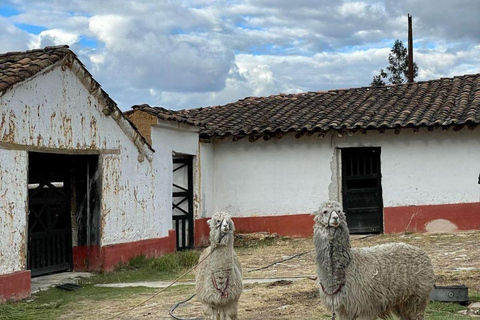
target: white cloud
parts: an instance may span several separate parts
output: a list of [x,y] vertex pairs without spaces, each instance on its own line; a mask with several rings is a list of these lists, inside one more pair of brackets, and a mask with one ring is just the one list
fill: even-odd
[[48,46],[63,45],[71,45],[75,43],[79,40],[79,36],[76,34],[68,33],[64,31],[57,29],[51,29],[49,30],[43,31],[37,36],[36,36],[30,41],[29,46],[31,49],[35,48],[39,48]]
[[363,2],[347,2],[345,3],[344,3],[338,7],[338,11],[343,17],[356,16],[361,15],[359,16],[364,16],[366,12],[367,6],[367,4]]
[[7,19],[0,17],[0,52],[15,51],[19,51],[28,49],[28,43],[33,37],[33,36],[15,26]]
[[[296,0],[247,0],[225,1],[194,0],[164,1],[151,0],[120,2],[113,0],[95,1],[29,0],[6,0],[22,13],[8,18],[0,18],[0,51],[10,51],[55,44],[69,44],[109,94],[126,110],[131,104],[146,103],[172,108],[186,108],[227,103],[246,96],[367,86],[380,68],[385,68],[390,47],[397,38],[406,42],[407,34],[407,12],[414,15],[414,35],[418,48],[414,55],[420,69],[419,80],[423,80],[466,73],[480,72],[479,36],[480,20],[477,16],[480,9],[480,1],[464,0],[461,5],[447,0],[402,1],[392,0]],[[30,34],[20,29],[19,24],[42,26],[48,29],[37,35]]]

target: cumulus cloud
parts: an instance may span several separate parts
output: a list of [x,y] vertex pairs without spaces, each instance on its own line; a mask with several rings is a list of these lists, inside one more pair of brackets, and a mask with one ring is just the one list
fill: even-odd
[[[414,15],[415,57],[420,69],[418,80],[480,72],[480,20],[477,16],[480,11],[480,1],[464,0],[461,4],[446,0],[403,1],[389,0],[244,0],[226,1],[193,0],[165,1],[149,0],[121,2],[114,0],[95,1],[91,0],[6,0],[8,5],[17,9],[19,13],[8,17],[0,17],[0,51],[21,50],[49,45],[69,44],[109,94],[125,109],[134,104],[145,103],[172,108],[187,108],[228,103],[247,96],[259,96],[287,92],[313,91],[340,88],[368,86],[375,74],[387,65],[388,52],[395,39],[407,40],[407,12]],[[36,33],[22,29],[22,25],[35,25],[44,28]]]
[[43,31],[37,36],[33,36],[29,44],[29,48],[42,48],[47,46],[66,45],[71,45],[76,43],[79,39],[79,35],[71,33],[66,32],[59,29],[52,29]]
[[28,44],[31,40],[32,36],[26,32],[15,26],[7,19],[0,17],[0,52],[15,51],[19,51],[28,49]]

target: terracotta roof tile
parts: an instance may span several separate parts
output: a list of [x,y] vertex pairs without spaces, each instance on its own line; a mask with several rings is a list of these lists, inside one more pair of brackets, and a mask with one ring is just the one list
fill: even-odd
[[17,83],[23,81],[49,66],[64,58],[67,54],[71,53],[67,46],[55,46],[51,47],[46,47],[42,49],[38,49],[21,52],[12,52],[0,54],[0,94],[4,92]]
[[284,132],[343,130],[444,126],[469,124],[476,125],[480,124],[480,74],[475,74],[407,84],[378,87],[371,87],[292,94],[282,94],[265,97],[250,97],[221,106],[173,111],[162,108],[153,108],[147,105],[133,107],[149,112],[162,119],[183,122],[200,126],[200,132],[203,137],[234,135],[245,135]]

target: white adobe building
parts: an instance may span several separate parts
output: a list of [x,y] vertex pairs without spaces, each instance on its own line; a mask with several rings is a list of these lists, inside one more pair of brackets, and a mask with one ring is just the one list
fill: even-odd
[[[195,239],[198,244],[207,237],[206,219],[214,212],[225,211],[233,215],[237,230],[244,232],[268,231],[286,235],[308,236],[312,234],[312,214],[325,200],[332,199],[343,203],[350,229],[354,233],[422,231],[446,231],[480,229],[480,129],[480,74],[376,88],[372,87],[247,98],[228,105],[175,111],[143,105],[136,106],[125,114],[138,126],[144,135],[151,133],[148,123],[172,122],[172,126],[188,128],[191,141],[196,138],[200,142],[197,150],[189,150],[198,172],[194,175]],[[155,125],[152,130],[152,144],[155,149],[162,143],[155,139]],[[193,131],[194,126],[200,129],[198,133]]]
[[68,270],[110,270],[118,263],[140,254],[154,256],[202,243],[208,236],[207,218],[217,211],[226,211],[233,215],[237,230],[242,232],[269,231],[285,235],[308,236],[312,233],[312,214],[327,198],[343,202],[353,232],[392,232],[478,229],[480,225],[480,129],[480,74],[395,86],[249,98],[223,106],[175,111],[141,105],[123,115],[68,47],[50,47],[42,50],[0,54],[0,301],[29,296],[31,276]]
[[38,50],[0,54],[0,301],[23,298],[30,294],[30,277],[65,270],[109,270],[116,264],[138,255],[154,256],[176,250],[175,233],[172,229],[171,204],[160,192],[172,184],[166,184],[166,166],[154,155],[154,151],[131,123],[125,118],[112,99],[104,92],[78,59],[67,47],[48,47]]

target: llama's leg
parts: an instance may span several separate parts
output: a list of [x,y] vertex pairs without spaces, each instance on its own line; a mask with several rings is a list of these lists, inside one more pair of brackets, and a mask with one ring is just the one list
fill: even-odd
[[228,306],[224,309],[224,310],[226,317],[225,319],[228,320],[236,320],[238,319],[237,315],[238,309],[238,302],[233,302]]
[[222,312],[221,309],[217,308],[215,309],[213,309],[213,318],[211,319],[216,320],[223,320],[222,316]]
[[428,302],[429,299],[425,300],[423,300],[417,299],[416,302],[415,307],[410,314],[410,318],[413,320],[424,320],[425,310],[427,306]]
[[214,310],[209,304],[203,303],[202,305],[202,309],[206,320],[213,320],[214,318]]
[[417,297],[413,297],[405,303],[403,305],[401,308],[400,313],[400,319],[403,320],[423,320],[426,307],[428,303],[428,300],[422,299]]

